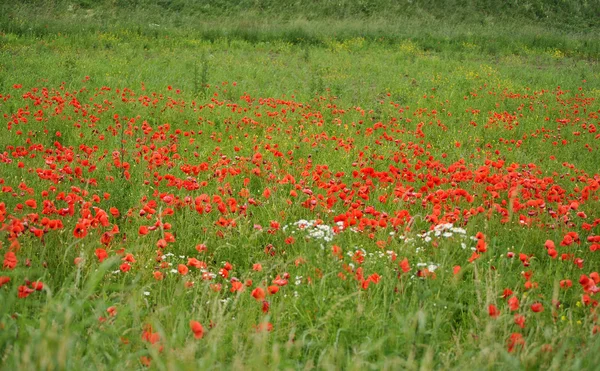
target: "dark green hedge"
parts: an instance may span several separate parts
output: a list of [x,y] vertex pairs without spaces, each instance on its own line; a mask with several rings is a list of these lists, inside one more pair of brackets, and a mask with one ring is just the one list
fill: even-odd
[[0,0],[3,4],[26,4],[37,5],[49,8],[71,6],[89,9],[97,8],[140,9],[153,9],[157,11],[178,13],[179,12],[208,16],[222,16],[243,15],[248,12],[255,13],[262,13],[266,16],[283,19],[294,18],[316,19],[331,18],[362,18],[371,16],[389,18],[404,16],[428,14],[436,18],[477,19],[489,17],[498,18],[514,18],[584,27],[600,26],[600,0],[21,0]]

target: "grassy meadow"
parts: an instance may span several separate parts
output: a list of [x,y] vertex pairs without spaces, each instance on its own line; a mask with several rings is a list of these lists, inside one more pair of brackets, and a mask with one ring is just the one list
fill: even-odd
[[0,237],[0,369],[8,369],[391,369],[595,369],[600,362],[600,323],[597,310],[600,287],[600,37],[600,5],[589,1],[532,0],[528,2],[472,0],[356,1],[262,1],[120,0],[92,1],[32,0],[19,2],[0,1]]

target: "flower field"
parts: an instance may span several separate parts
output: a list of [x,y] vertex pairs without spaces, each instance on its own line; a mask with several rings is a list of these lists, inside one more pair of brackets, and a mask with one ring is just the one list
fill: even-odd
[[[2,33],[0,74],[0,257],[0,354],[3,365],[27,369],[118,368],[196,369],[200,368],[351,369],[511,368],[592,369],[600,362],[600,294],[600,80],[597,63],[555,48],[482,56],[479,43],[461,42],[459,50],[428,50],[410,39],[391,44],[359,37],[309,46],[283,42],[205,41],[181,34],[171,42],[117,32],[46,36],[36,42],[32,36]],[[149,42],[162,45],[153,54]]]

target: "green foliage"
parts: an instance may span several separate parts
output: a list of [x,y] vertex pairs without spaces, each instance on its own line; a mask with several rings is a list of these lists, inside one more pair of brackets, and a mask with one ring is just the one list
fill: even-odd
[[600,2],[584,0],[511,0],[504,1],[486,0],[314,0],[306,1],[284,0],[239,0],[235,1],[225,0],[41,0],[21,1],[18,6],[9,0],[1,0],[0,5],[6,10],[22,7],[35,8],[60,16],[67,9],[79,8],[112,14],[122,11],[160,13],[167,17],[177,18],[183,15],[191,17],[232,17],[274,20],[292,20],[303,19],[311,21],[328,19],[335,20],[351,20],[362,19],[371,21],[384,19],[390,22],[407,17],[419,17],[439,21],[446,21],[466,23],[499,22],[516,20],[537,22],[561,29],[565,28],[581,30],[600,27]]

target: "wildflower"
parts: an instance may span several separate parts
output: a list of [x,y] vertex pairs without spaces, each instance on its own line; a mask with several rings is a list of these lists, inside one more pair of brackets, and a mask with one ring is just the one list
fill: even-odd
[[519,309],[519,301],[517,297],[515,295],[508,300],[508,304],[511,311],[515,311]]
[[273,325],[269,322],[264,322],[262,323],[261,323],[257,326],[255,326],[257,332],[269,332],[273,330]]
[[131,268],[131,266],[126,262],[123,263],[119,266],[121,267],[119,267],[122,272],[128,272]]
[[572,281],[568,279],[564,280],[561,280],[560,283],[560,287],[566,289],[572,287]]
[[522,334],[518,333],[512,333],[509,338],[507,342],[507,346],[508,352],[512,352],[518,349],[518,348],[522,348],[525,344]]
[[381,276],[379,274],[375,273],[371,274],[368,279],[372,282],[376,284],[380,282]]
[[288,284],[288,280],[284,278],[281,278],[280,275],[277,275],[275,279],[274,278],[273,283],[279,286],[284,286]]
[[493,318],[497,318],[500,314],[500,312],[494,304],[490,304],[488,307],[488,312],[489,316]]
[[15,268],[18,262],[18,261],[14,252],[10,251],[5,254],[3,265],[3,268],[6,268],[11,270]]
[[474,251],[469,259],[468,258],[469,263],[471,263],[478,259],[481,256],[475,252]]
[[152,361],[150,357],[146,356],[141,356],[140,359],[140,363],[145,367],[149,368],[151,365],[151,361]]
[[243,291],[244,287],[243,283],[241,281],[237,280],[232,280],[231,284],[232,286],[230,290],[230,292],[239,292]]
[[522,329],[524,329],[525,325],[525,316],[519,314],[515,314],[514,317],[514,323],[520,327]]
[[86,236],[88,232],[87,233],[87,228],[85,224],[81,223],[77,223],[73,231],[73,236],[77,238],[82,238]]
[[183,264],[179,264],[178,267],[177,271],[180,273],[178,274],[185,275],[183,276],[187,275],[189,270],[187,266]]
[[36,290],[27,287],[27,286],[22,285],[18,287],[18,297],[21,298],[25,298],[35,291]]
[[108,256],[108,255],[105,249],[101,248],[99,248],[95,250],[95,254],[101,264]]
[[264,300],[262,302],[262,307],[261,309],[263,313],[267,314],[270,308],[270,305],[268,301]]
[[411,269],[407,258],[405,258],[400,262],[400,266],[403,272],[406,273],[410,271],[410,269]]
[[1,287],[9,282],[10,282],[10,277],[6,276],[0,276],[0,287]]
[[544,309],[542,304],[538,302],[535,303],[531,305],[531,310],[534,312],[539,313],[537,312],[542,312]]
[[148,325],[147,325],[143,333],[142,334],[142,340],[150,343],[151,344],[156,344],[159,340],[160,342],[160,337],[159,333],[155,332],[153,332],[152,326]]
[[107,310],[106,310],[108,314],[112,317],[116,316],[117,312],[117,310],[115,306],[110,306],[112,307],[108,307]]
[[191,329],[196,339],[200,339],[202,338],[204,334],[204,330],[202,325],[197,321],[191,320],[189,323]]
[[264,299],[266,295],[264,289],[263,289],[259,287],[257,288],[255,288],[251,293],[252,297],[253,297],[257,300],[262,300]]

